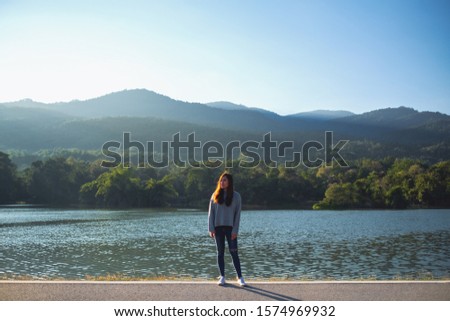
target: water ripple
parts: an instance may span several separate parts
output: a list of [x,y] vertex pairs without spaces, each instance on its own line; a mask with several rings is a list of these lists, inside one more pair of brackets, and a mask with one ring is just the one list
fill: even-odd
[[[416,277],[424,274],[430,274],[435,277],[448,277],[450,273],[450,211],[376,211],[370,212],[250,211],[243,212],[239,242],[243,270],[246,276],[262,278],[276,277],[321,279],[325,278],[352,279],[363,277],[375,277],[381,279],[390,279],[398,277]],[[206,212],[92,211],[55,211],[40,209],[36,212],[16,210],[12,213],[0,208],[0,236],[2,243],[0,250],[0,275],[14,274],[47,277],[82,278],[88,275],[120,274],[130,276],[161,276],[210,278],[217,275],[215,248],[214,242],[206,233]],[[233,274],[234,269],[227,254],[226,261],[226,274]]]

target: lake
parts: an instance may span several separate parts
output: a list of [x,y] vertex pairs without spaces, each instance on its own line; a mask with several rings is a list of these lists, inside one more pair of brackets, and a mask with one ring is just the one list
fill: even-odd
[[[77,210],[17,207],[2,207],[0,211],[0,278],[23,276],[35,278],[54,278],[81,279],[87,276],[103,276],[109,274],[118,274],[135,277],[156,277],[160,276],[202,279],[217,277],[215,245],[207,233],[207,211],[174,210],[170,211],[152,210]],[[244,278],[333,279],[347,279],[370,278],[384,279],[433,277],[441,278],[450,276],[450,210],[350,211],[269,210],[265,211],[242,211],[239,246]],[[226,252],[226,272],[229,277],[235,276],[230,257]]]

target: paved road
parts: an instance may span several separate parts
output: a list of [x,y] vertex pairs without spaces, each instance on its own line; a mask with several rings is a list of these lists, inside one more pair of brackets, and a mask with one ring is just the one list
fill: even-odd
[[392,282],[369,281],[364,282],[250,282],[247,288],[241,288],[233,284],[228,284],[224,287],[220,287],[211,282],[110,282],[74,281],[0,281],[0,300],[31,301],[86,301],[145,301],[149,300],[160,301],[225,301],[232,300],[243,301],[250,300],[254,301],[265,300],[298,300],[313,301],[317,300],[336,301],[369,300],[385,301],[394,300],[399,301],[406,300],[410,301],[423,300],[450,301],[450,281],[426,281],[410,282],[406,281]]

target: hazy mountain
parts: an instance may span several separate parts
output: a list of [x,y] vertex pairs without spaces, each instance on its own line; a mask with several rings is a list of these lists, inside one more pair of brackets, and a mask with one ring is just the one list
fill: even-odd
[[316,110],[314,111],[297,113],[295,114],[289,115],[289,117],[297,117],[299,118],[310,119],[327,120],[334,119],[351,116],[356,115],[353,113],[348,111],[340,110],[332,111],[334,110]]
[[377,126],[396,128],[411,128],[425,125],[441,121],[450,121],[450,116],[437,112],[420,112],[411,108],[401,106],[397,108],[389,108],[381,109],[365,113],[359,115],[355,115],[343,118],[337,120],[338,122]]
[[[168,118],[173,117],[173,114],[181,109],[185,111],[197,112],[208,107],[200,104],[193,104],[174,100],[166,96],[158,94],[154,92],[143,89],[135,89],[133,90],[126,90],[112,93],[99,97],[82,101],[78,100],[73,101],[47,104],[37,103],[28,99],[10,103],[5,103],[6,106],[25,107],[37,107],[49,109],[80,117],[87,118],[118,117],[124,116],[131,117],[157,117]],[[184,107],[189,106],[189,108]]]
[[208,106],[221,109],[230,110],[246,110],[250,108],[240,104],[236,104],[229,102],[224,101],[220,101],[218,102],[214,102],[206,103]]
[[265,114],[268,115],[276,117],[279,116],[279,115],[271,111],[264,109],[256,107],[248,107],[244,105],[231,103],[232,102],[221,101],[219,102],[215,102],[207,103],[208,106],[221,109],[228,110],[251,110],[260,112]]
[[[129,117],[153,117],[168,120],[178,121],[227,129],[255,131],[264,131],[288,129],[293,130],[302,124],[296,121],[292,122],[286,121],[280,116],[274,113],[264,113],[250,109],[234,110],[228,110],[217,108],[213,108],[204,104],[178,101],[145,89],[137,89],[135,90],[127,90],[113,93],[100,97],[83,101],[73,101],[65,103],[45,104],[46,108],[74,116],[86,118],[120,117],[124,116]],[[20,106],[21,102],[7,103],[6,106]]]
[[[41,149],[63,148],[98,149],[108,140],[120,140],[123,132],[130,132],[133,140],[138,140],[142,142],[153,141],[157,144],[162,140],[170,140],[175,133],[182,132],[182,140],[191,132],[196,132],[196,138],[202,141],[217,140],[225,144],[232,140],[244,141],[253,140],[260,141],[264,133],[270,132],[277,141],[288,140],[300,143],[310,140],[323,141],[324,131],[333,131],[335,139],[348,139],[353,150],[353,157],[397,155],[443,159],[450,158],[450,116],[441,113],[421,112],[405,107],[381,109],[359,115],[341,116],[349,112],[341,111],[323,111],[284,116],[262,110],[225,102],[212,103],[213,107],[205,104],[183,102],[146,90],[127,90],[84,101],[74,101],[65,103],[45,104],[27,100],[0,105],[0,150],[23,150],[35,151]],[[302,115],[322,115],[323,117],[302,117]]]
[[4,106],[13,107],[18,107],[33,108],[37,108],[50,109],[48,104],[43,103],[34,101],[31,99],[24,99],[14,102],[3,103]]
[[59,146],[59,142],[54,141],[56,133],[49,131],[49,128],[63,124],[73,117],[49,110],[37,108],[15,107],[7,107],[0,104],[0,150],[13,149],[18,149],[33,150],[38,149],[44,145],[49,146],[53,145],[55,147]]
[[422,126],[435,122],[448,120],[450,116],[441,113],[425,112],[419,112],[411,108],[402,107],[381,109],[358,115],[345,111],[320,110],[284,116],[259,108],[252,108],[227,102],[217,102],[206,104],[184,102],[144,89],[137,89],[133,90],[126,90],[83,101],[76,100],[71,102],[47,104],[35,102],[28,99],[10,103],[4,103],[5,106],[30,107],[48,109],[72,116],[87,118],[120,117],[150,117],[216,127],[250,131],[286,131],[284,132],[330,128],[340,128],[342,124],[348,125],[399,128],[410,128]]
[[10,107],[0,104],[0,121],[8,121],[12,122],[17,121],[22,121],[27,122],[35,126],[38,126],[51,123],[59,123],[71,119],[76,118],[63,113],[42,108],[32,107],[34,108],[26,107]]
[[188,123],[144,117],[109,117],[93,119],[60,118],[58,113],[51,111],[38,109],[28,115],[32,118],[21,118],[9,115],[16,109],[24,109],[20,108],[4,107],[0,106],[0,151],[11,150],[19,150],[31,152],[35,152],[41,149],[70,148],[93,150],[100,150],[104,143],[110,141],[123,142],[123,133],[129,132],[131,141],[138,141],[146,146],[148,140],[156,143],[155,149],[160,150],[160,141],[171,141],[174,135],[179,132],[181,141],[185,141],[188,134],[195,133],[195,138],[204,142],[211,140],[219,141],[224,144],[233,140],[239,140],[243,137],[250,139],[260,139],[259,135],[237,130],[228,130]]

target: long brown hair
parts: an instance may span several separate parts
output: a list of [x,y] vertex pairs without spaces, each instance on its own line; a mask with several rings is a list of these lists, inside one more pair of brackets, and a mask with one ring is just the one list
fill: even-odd
[[[217,183],[217,186],[213,195],[214,202],[219,204],[223,204],[224,201],[227,206],[229,206],[232,202],[234,190],[233,179],[232,175],[229,173],[226,172],[222,173]],[[223,177],[226,177],[228,180],[228,187],[226,190],[226,199],[224,200],[224,197],[225,191],[221,188],[220,183]]]

